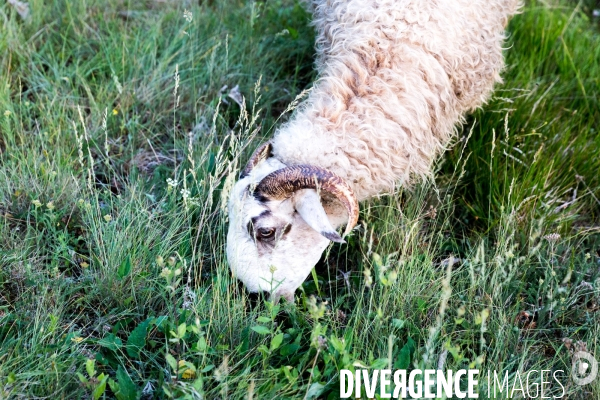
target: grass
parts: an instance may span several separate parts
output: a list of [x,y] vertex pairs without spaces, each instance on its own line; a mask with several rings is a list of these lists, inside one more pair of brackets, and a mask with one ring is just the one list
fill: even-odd
[[[227,189],[251,151],[289,115],[288,106],[312,80],[313,35],[306,12],[292,0],[253,2],[226,0],[191,5],[159,1],[30,1],[31,17],[24,22],[7,2],[0,5],[0,335],[0,399],[9,398],[339,398],[339,369],[372,368],[481,368],[480,397],[487,398],[487,370],[509,373],[511,385],[531,369],[563,370],[564,399],[600,399],[600,378],[586,386],[576,386],[569,377],[572,351],[585,348],[599,360],[600,314],[600,35],[589,4],[529,2],[509,26],[506,70],[491,102],[468,118],[455,145],[437,165],[436,181],[362,205],[360,224],[345,246],[333,245],[291,304],[251,299],[230,275],[224,253]],[[554,383],[544,394],[560,396],[562,388]]]

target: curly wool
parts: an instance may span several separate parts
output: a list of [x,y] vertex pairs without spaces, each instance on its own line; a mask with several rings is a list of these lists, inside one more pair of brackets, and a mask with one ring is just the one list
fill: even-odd
[[278,129],[273,140],[273,155],[286,165],[309,164],[329,169],[347,180],[359,200],[395,190],[397,184],[408,187],[418,179],[430,174],[432,162],[449,144],[456,131],[455,124],[463,121],[464,114],[482,105],[490,96],[494,83],[501,81],[499,73],[503,67],[502,44],[505,38],[504,29],[509,19],[518,9],[519,0],[316,0],[312,4],[317,35],[317,66],[319,77],[309,96],[289,122]]

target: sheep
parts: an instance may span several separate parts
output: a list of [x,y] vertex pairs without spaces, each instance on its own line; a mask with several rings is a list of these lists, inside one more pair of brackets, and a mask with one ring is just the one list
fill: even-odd
[[318,77],[307,99],[300,105],[291,119],[276,131],[274,138],[259,147],[251,157],[230,194],[227,256],[233,275],[243,282],[250,292],[267,291],[276,299],[283,296],[292,302],[296,290],[306,278],[330,242],[345,242],[336,230],[346,223],[345,236],[357,223],[360,202],[375,196],[393,192],[399,186],[410,187],[418,180],[431,175],[431,164],[450,143],[466,113],[480,107],[489,97],[504,65],[502,46],[505,37],[504,30],[511,16],[518,11],[519,0],[313,0]]

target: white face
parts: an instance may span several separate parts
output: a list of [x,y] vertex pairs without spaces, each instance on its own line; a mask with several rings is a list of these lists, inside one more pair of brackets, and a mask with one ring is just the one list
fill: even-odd
[[[278,160],[268,159],[255,168],[250,175],[238,181],[234,186],[229,201],[229,229],[227,239],[227,255],[230,266],[235,276],[242,281],[250,292],[266,291],[278,296],[292,298],[295,291],[307,277],[330,241],[320,233],[334,231],[314,189],[306,189],[296,192],[291,198],[281,201],[259,202],[249,190],[265,176],[271,172],[284,167]],[[312,229],[296,209],[301,207],[310,210],[311,222],[319,231]]]

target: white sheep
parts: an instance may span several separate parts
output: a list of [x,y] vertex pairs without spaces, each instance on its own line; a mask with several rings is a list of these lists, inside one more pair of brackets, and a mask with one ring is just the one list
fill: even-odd
[[505,26],[518,7],[518,0],[317,0],[312,3],[317,34],[317,67],[319,75],[309,96],[287,123],[278,129],[273,139],[255,152],[232,191],[229,203],[230,224],[227,240],[227,255],[233,274],[244,283],[250,292],[268,291],[276,298],[283,296],[291,300],[295,291],[304,281],[330,241],[344,242],[335,229],[346,223],[346,234],[357,223],[358,202],[379,194],[393,192],[397,185],[409,186],[418,179],[431,173],[431,164],[450,142],[465,113],[482,105],[489,97],[503,67],[502,47]]

